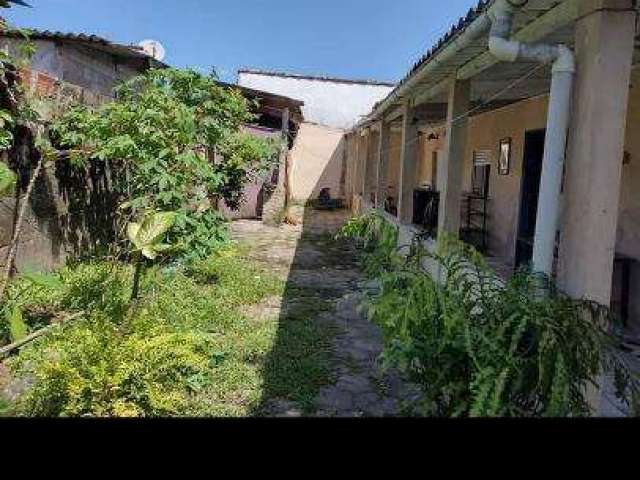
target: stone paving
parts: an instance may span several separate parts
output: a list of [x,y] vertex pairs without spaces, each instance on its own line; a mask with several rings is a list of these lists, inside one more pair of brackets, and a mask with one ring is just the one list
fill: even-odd
[[[350,245],[340,245],[338,249],[331,237],[347,219],[346,212],[322,212],[299,209],[295,214],[296,226],[269,227],[260,222],[246,221],[235,222],[232,229],[235,239],[248,246],[250,258],[265,265],[288,281],[288,286],[328,288],[336,306],[330,311],[318,314],[316,321],[334,327],[337,333],[333,342],[332,365],[334,383],[321,389],[316,399],[314,417],[374,417],[397,416],[411,414],[414,406],[420,398],[420,389],[406,381],[398,371],[383,371],[380,359],[383,343],[380,330],[370,322],[360,308],[366,283],[359,270],[356,253]],[[272,401],[267,410],[268,416],[289,417],[301,417],[302,413],[292,402]],[[278,314],[277,299],[270,299],[264,304],[263,311],[251,312],[257,316]]]

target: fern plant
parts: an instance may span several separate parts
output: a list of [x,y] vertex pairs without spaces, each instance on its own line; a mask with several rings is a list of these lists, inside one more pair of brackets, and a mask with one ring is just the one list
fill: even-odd
[[[606,373],[614,373],[618,399],[631,409],[638,396],[638,382],[619,346],[621,341],[611,330],[617,319],[605,308],[591,302],[574,300],[564,295],[548,280],[523,270],[506,283],[497,279],[480,254],[471,247],[449,238],[441,238],[436,252],[427,252],[416,242],[407,258],[402,257],[385,242],[374,254],[381,229],[378,214],[371,214],[350,222],[342,234],[355,236],[368,250],[364,256],[381,287],[367,299],[368,314],[383,330],[385,341],[384,361],[406,370],[415,381],[422,385],[425,396],[425,415],[446,417],[559,417],[592,415],[587,394],[587,389],[597,386],[599,378]],[[441,265],[442,279],[438,283],[421,267],[426,257]],[[380,261],[383,255],[390,255],[386,261]]]

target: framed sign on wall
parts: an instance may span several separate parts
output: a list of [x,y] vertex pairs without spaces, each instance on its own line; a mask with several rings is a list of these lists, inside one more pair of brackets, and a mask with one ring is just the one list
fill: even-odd
[[506,138],[500,141],[499,171],[499,175],[510,175],[511,154],[512,138]]

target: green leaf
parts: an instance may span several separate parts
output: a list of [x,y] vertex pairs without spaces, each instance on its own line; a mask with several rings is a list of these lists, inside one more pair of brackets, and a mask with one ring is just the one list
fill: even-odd
[[32,273],[25,273],[21,276],[27,280],[37,286],[53,289],[59,289],[64,286],[62,282],[58,276],[52,274]]
[[146,258],[153,260],[161,253],[168,252],[171,246],[159,243],[176,222],[177,216],[176,212],[161,212],[149,214],[144,218],[142,224],[134,223],[130,223],[127,228],[128,238],[142,254]]
[[162,212],[160,213],[156,213],[146,216],[136,235],[137,243],[140,247],[150,246],[160,241],[165,234],[169,231],[174,224],[176,219],[176,212]]
[[151,247],[143,247],[141,250],[142,255],[147,258],[151,260],[155,260],[156,259],[158,255],[156,251]]
[[28,329],[23,317],[22,312],[18,306],[14,306],[11,311],[9,315],[9,326],[10,334],[12,342],[17,342],[25,338],[28,333]]
[[0,196],[10,195],[14,192],[16,184],[17,178],[16,174],[4,163],[0,162]]
[[137,249],[141,249],[142,247],[143,246],[138,244],[138,234],[141,228],[140,224],[134,223],[129,223],[127,227],[127,234],[130,241],[135,245]]

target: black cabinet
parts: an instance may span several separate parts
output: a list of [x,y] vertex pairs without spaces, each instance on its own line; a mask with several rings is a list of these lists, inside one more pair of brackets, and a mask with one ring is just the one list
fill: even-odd
[[439,192],[421,189],[415,189],[413,195],[413,224],[423,227],[428,232],[435,234],[438,228],[439,209],[440,197]]

